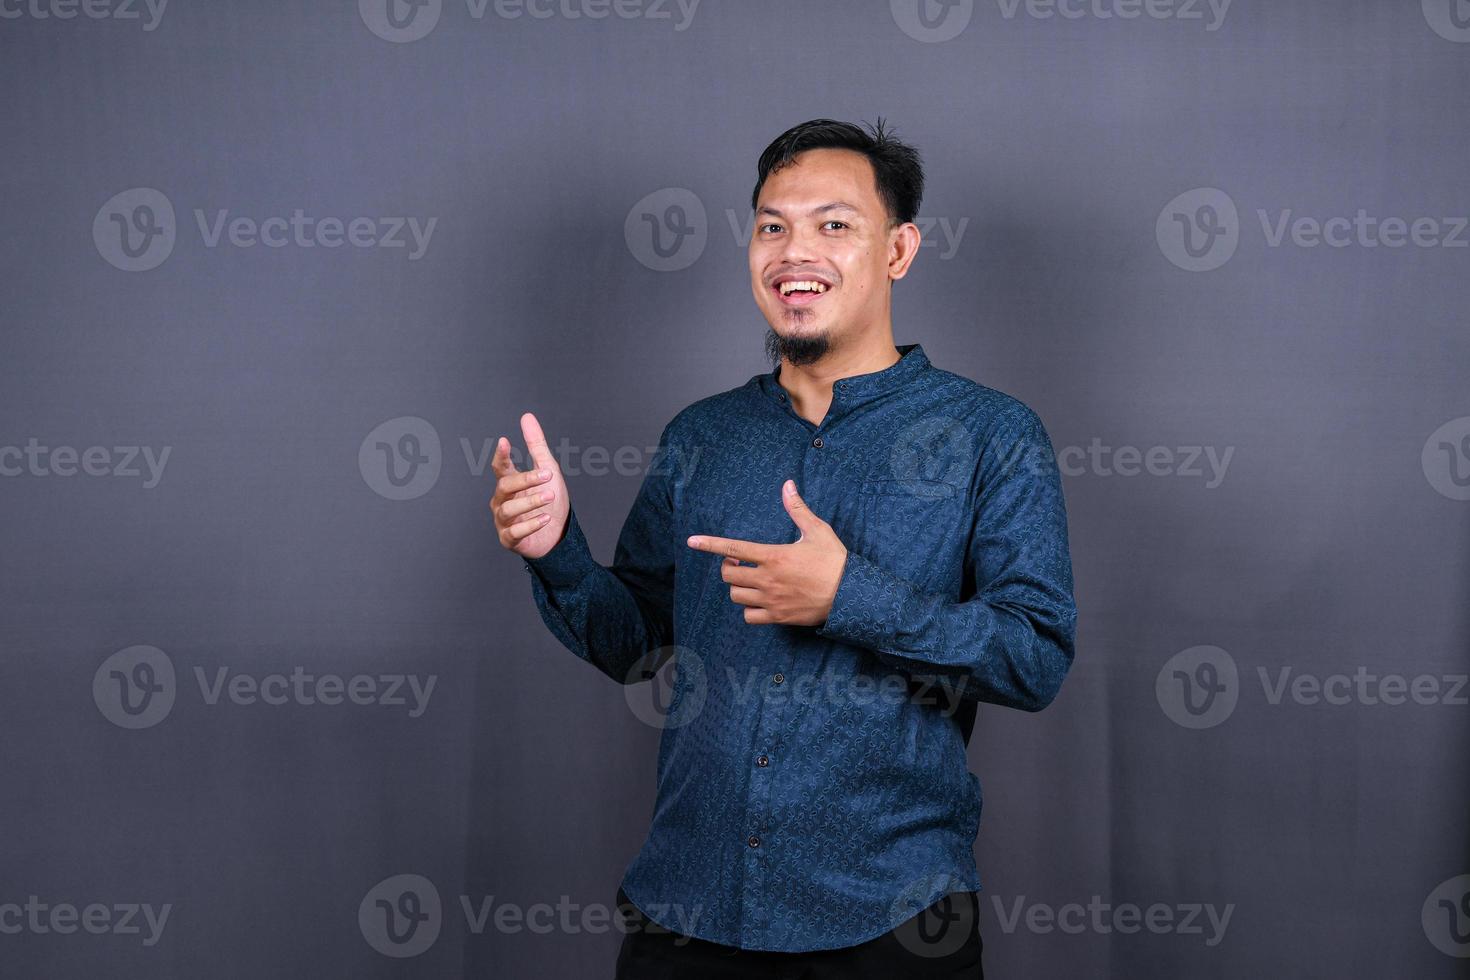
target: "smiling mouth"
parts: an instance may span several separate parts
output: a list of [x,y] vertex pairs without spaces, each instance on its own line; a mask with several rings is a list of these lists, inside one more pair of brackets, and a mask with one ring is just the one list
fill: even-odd
[[814,280],[795,280],[779,283],[772,287],[781,303],[788,306],[805,306],[814,303],[830,290],[825,284]]

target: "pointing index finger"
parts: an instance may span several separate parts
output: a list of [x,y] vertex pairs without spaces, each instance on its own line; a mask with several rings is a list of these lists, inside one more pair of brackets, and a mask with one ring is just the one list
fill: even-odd
[[554,458],[547,445],[545,437],[539,422],[533,413],[525,412],[521,418],[522,435],[528,451],[537,466],[543,468],[550,468],[555,462]]
[[766,559],[767,545],[743,540],[703,535],[692,535],[687,540],[688,546],[694,549],[734,558],[738,560],[759,564]]

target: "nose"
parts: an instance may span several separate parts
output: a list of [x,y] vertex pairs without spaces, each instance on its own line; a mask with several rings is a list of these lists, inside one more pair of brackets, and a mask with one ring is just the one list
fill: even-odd
[[798,227],[788,229],[780,247],[780,257],[784,265],[797,266],[813,264],[817,257],[816,232]]

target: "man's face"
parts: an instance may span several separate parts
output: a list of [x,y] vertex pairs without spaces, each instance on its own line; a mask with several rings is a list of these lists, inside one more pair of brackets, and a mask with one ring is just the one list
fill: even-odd
[[[895,253],[898,231],[889,227],[888,214],[879,195],[873,169],[866,158],[853,150],[824,148],[801,152],[791,164],[769,176],[761,189],[748,254],[753,294],[771,329],[785,341],[825,341],[830,345],[858,335],[883,320],[887,306],[890,278],[901,278],[909,262]],[[784,292],[783,282],[817,283],[815,289]]]

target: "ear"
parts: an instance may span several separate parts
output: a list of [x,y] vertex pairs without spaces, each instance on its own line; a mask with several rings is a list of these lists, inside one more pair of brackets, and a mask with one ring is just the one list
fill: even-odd
[[890,280],[898,280],[905,276],[910,265],[916,256],[921,242],[921,235],[917,225],[912,222],[905,222],[889,231],[888,268]]

